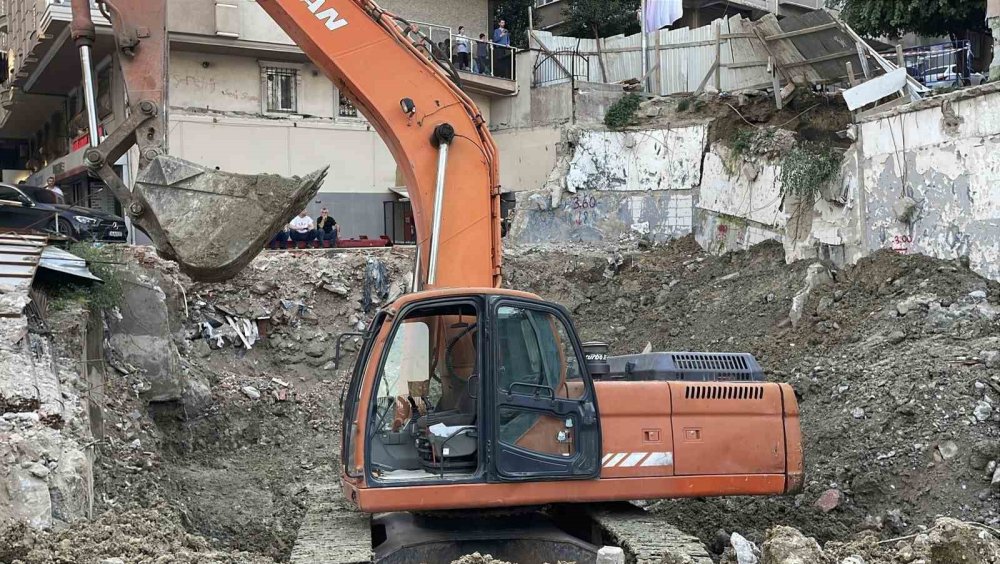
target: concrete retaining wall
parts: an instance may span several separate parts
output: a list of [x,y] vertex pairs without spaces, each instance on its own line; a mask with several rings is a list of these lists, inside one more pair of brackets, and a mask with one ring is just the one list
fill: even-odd
[[[567,128],[555,167],[544,184],[534,178],[538,191],[520,196],[511,241],[529,243],[580,241],[618,243],[625,239],[665,240],[692,233],[705,248],[717,253],[741,249],[771,238],[783,241],[788,261],[819,258],[849,264],[871,252],[888,248],[900,253],[919,253],[946,259],[968,257],[971,267],[984,276],[1000,280],[1000,85],[987,85],[925,100],[864,121],[856,126],[857,142],[845,153],[840,176],[820,189],[816,202],[800,202],[782,195],[780,161],[734,159],[725,145],[708,143],[708,125],[623,132]],[[504,142],[516,144],[516,132]]]

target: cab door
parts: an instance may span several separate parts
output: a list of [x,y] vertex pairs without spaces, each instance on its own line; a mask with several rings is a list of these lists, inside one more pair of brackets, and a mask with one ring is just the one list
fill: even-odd
[[492,448],[491,481],[527,481],[541,479],[590,479],[598,477],[600,469],[601,436],[597,404],[592,382],[586,371],[579,343],[565,310],[539,302],[503,298],[493,302],[491,310],[492,385],[487,387],[492,392]]

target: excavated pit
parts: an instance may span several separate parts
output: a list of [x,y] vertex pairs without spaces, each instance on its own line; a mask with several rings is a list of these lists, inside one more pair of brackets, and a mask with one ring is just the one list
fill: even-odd
[[[614,254],[587,248],[510,249],[506,257],[506,284],[560,302],[573,312],[581,338],[608,340],[614,353],[639,352],[650,342],[654,350],[748,351],[756,355],[770,380],[791,381],[800,397],[807,469],[805,490],[797,497],[676,500],[646,503],[654,517],[701,538],[718,559],[735,532],[761,547],[773,525],[789,525],[826,544],[831,555],[850,556],[875,540],[910,535],[934,524],[937,514],[1000,529],[1000,484],[990,484],[1000,453],[1000,285],[981,278],[959,263],[882,252],[837,272],[809,293],[796,326],[788,320],[794,297],[802,291],[810,262],[785,265],[781,246],[767,242],[748,251],[714,258],[688,238],[646,251],[624,250]],[[339,471],[340,395],[357,343],[348,338],[339,371],[334,368],[336,335],[362,327],[378,304],[404,291],[412,259],[411,251],[265,253],[228,283],[194,283],[149,250],[138,249],[129,261],[146,285],[168,289],[170,337],[177,355],[173,397],[149,403],[149,376],[131,371],[138,359],[109,351],[114,377],[107,379],[103,413],[105,438],[96,445],[94,521],[43,534],[18,526],[0,526],[0,562],[151,561],[167,553],[177,562],[267,562],[288,560],[311,493],[335,478]],[[227,319],[267,318],[267,335],[245,351]],[[895,555],[869,547],[865,563],[894,562]],[[67,356],[77,344],[68,337],[58,337]],[[206,341],[204,323],[218,325]]]

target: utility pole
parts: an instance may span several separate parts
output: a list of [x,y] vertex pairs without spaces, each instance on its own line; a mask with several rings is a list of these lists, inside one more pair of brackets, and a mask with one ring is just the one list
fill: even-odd
[[649,72],[648,43],[648,36],[646,26],[646,4],[647,0],[641,0],[639,15],[641,30],[642,72],[643,80],[643,87],[646,92],[651,92]]

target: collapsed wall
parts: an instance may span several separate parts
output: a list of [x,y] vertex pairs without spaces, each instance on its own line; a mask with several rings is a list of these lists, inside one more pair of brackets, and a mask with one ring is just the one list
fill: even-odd
[[[1000,172],[995,149],[1000,137],[1000,86],[988,85],[930,98],[855,123],[838,98],[801,94],[780,112],[763,92],[695,98],[667,97],[644,102],[634,125],[618,132],[594,125],[564,127],[555,166],[544,185],[520,194],[511,240],[528,244],[579,242],[615,244],[641,241],[662,242],[692,233],[706,250],[716,253],[745,249],[768,238],[783,242],[788,260],[819,258],[846,265],[882,248],[905,254],[920,253],[947,259],[966,258],[977,273],[1000,280]],[[816,182],[807,197],[791,192],[781,179],[790,150],[806,145],[837,152],[841,168],[830,180]],[[507,132],[509,146],[519,132]]]

